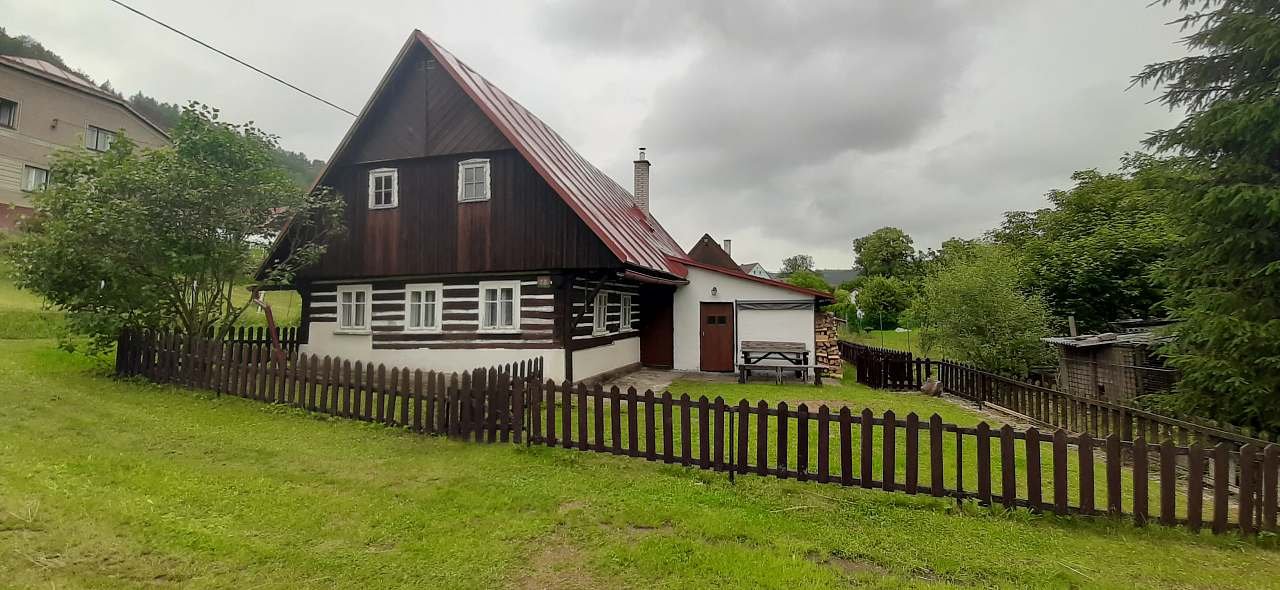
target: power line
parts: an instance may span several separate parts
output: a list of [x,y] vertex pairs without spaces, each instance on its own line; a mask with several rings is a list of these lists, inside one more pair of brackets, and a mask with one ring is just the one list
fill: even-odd
[[185,38],[240,64],[256,72],[305,95],[351,116],[357,116],[356,114],[348,110],[265,71],[208,44],[184,32],[130,6],[118,0],[108,0],[126,9]]

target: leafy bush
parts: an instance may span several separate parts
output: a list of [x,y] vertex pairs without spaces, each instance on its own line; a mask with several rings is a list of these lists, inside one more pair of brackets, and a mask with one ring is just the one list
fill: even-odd
[[1052,354],[1040,338],[1051,335],[1051,318],[1047,307],[1038,296],[1024,294],[1019,285],[1019,269],[1012,255],[998,246],[985,245],[974,249],[971,256],[961,257],[938,269],[927,277],[918,297],[913,301],[909,315],[920,325],[922,350],[926,355],[941,347],[962,361],[971,362],[986,370],[1013,375],[1026,375],[1032,367],[1051,362]]

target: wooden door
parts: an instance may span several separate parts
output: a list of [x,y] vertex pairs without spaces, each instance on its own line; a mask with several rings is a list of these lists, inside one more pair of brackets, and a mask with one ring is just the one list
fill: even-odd
[[669,369],[673,367],[673,301],[674,289],[670,287],[645,285],[640,288],[640,357],[642,365],[657,368]]
[[731,372],[734,370],[734,338],[733,307],[731,303],[704,303],[700,304],[700,368],[704,371]]

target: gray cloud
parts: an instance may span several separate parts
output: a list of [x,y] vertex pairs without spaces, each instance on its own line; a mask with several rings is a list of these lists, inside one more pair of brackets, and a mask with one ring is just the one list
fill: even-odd
[[[1136,148],[1145,131],[1173,124],[1178,116],[1149,103],[1150,91],[1126,89],[1129,77],[1146,63],[1179,55],[1169,9],[1148,8],[1146,0],[1035,0],[679,1],[671,0],[509,2],[496,0],[371,0],[353,11],[350,3],[327,0],[224,0],[218,7],[156,0],[131,0],[134,5],[344,106],[358,110],[413,27],[423,29],[558,130],[583,154],[627,186],[636,145],[651,148],[654,212],[686,247],[705,232],[734,239],[735,258],[775,267],[785,255],[808,251],[825,267],[850,266],[849,240],[886,224],[904,228],[925,248],[954,235],[974,236],[997,223],[1003,210],[1043,207],[1045,191],[1065,185],[1072,170],[1114,167],[1120,154]],[[282,137],[283,146],[325,159],[344,133],[351,118],[307,99],[101,0],[66,0],[50,3],[0,0],[8,32],[32,34],[78,67],[128,93],[139,90],[170,103],[196,99],[221,108],[227,120],[251,120]]]

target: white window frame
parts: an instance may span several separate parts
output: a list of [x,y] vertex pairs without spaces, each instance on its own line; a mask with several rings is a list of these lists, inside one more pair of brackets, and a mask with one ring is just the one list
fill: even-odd
[[[443,283],[422,283],[420,284],[407,284],[405,291],[405,331],[420,333],[438,333],[442,331],[443,289]],[[432,326],[413,326],[412,321],[414,303],[411,298],[414,292],[423,293],[429,292],[434,294],[434,311],[432,315]],[[421,302],[415,305],[422,305]]]
[[[110,145],[115,141],[118,135],[116,132],[90,124],[86,126],[85,139],[85,147],[90,150],[100,152],[104,152],[110,149]],[[104,135],[110,138],[106,143],[105,147],[99,147],[100,139]]]
[[[338,285],[336,298],[337,304],[336,314],[337,328],[334,333],[343,334],[367,334],[371,332],[372,318],[372,285],[366,284],[362,285]],[[363,305],[363,324],[345,323],[343,311],[344,305],[343,296],[348,293],[352,294],[352,316],[356,315],[354,306]],[[356,294],[363,294],[364,304],[356,302]]]
[[[28,165],[24,165],[23,169],[22,190],[26,192],[34,192],[42,190],[47,186],[49,170],[35,166]],[[44,177],[42,182],[38,186],[32,182],[32,171],[38,171],[42,172]]]
[[[479,307],[479,331],[489,333],[519,333],[521,324],[520,303],[520,280],[511,280],[509,281],[483,281],[479,283],[478,303]],[[501,289],[511,288],[512,292],[512,302],[511,325],[499,325],[495,319],[492,326],[488,325],[491,319],[486,303],[487,290],[498,290],[499,296],[495,310],[500,317]]]
[[632,304],[633,296],[629,294],[621,294],[620,331],[624,332],[633,330]]
[[0,122],[0,128],[16,130],[18,126],[20,106],[18,101],[2,97],[0,97],[0,101],[11,103],[13,104],[12,113],[12,119],[11,124]]
[[[490,163],[490,159],[470,159],[459,162],[458,166],[457,183],[457,198],[458,202],[480,202],[489,200],[492,196],[491,184]],[[485,197],[481,197],[464,198],[464,182],[466,169],[474,169],[483,170],[483,182]]]
[[592,303],[593,331],[593,335],[600,335],[608,333],[607,319],[608,311],[608,292],[601,291],[597,293]]
[[[377,168],[369,171],[368,178],[368,209],[383,209],[396,208],[398,205],[398,169],[394,168]],[[391,178],[391,196],[389,204],[380,204],[376,203],[376,193],[375,188],[377,180],[383,178]]]

